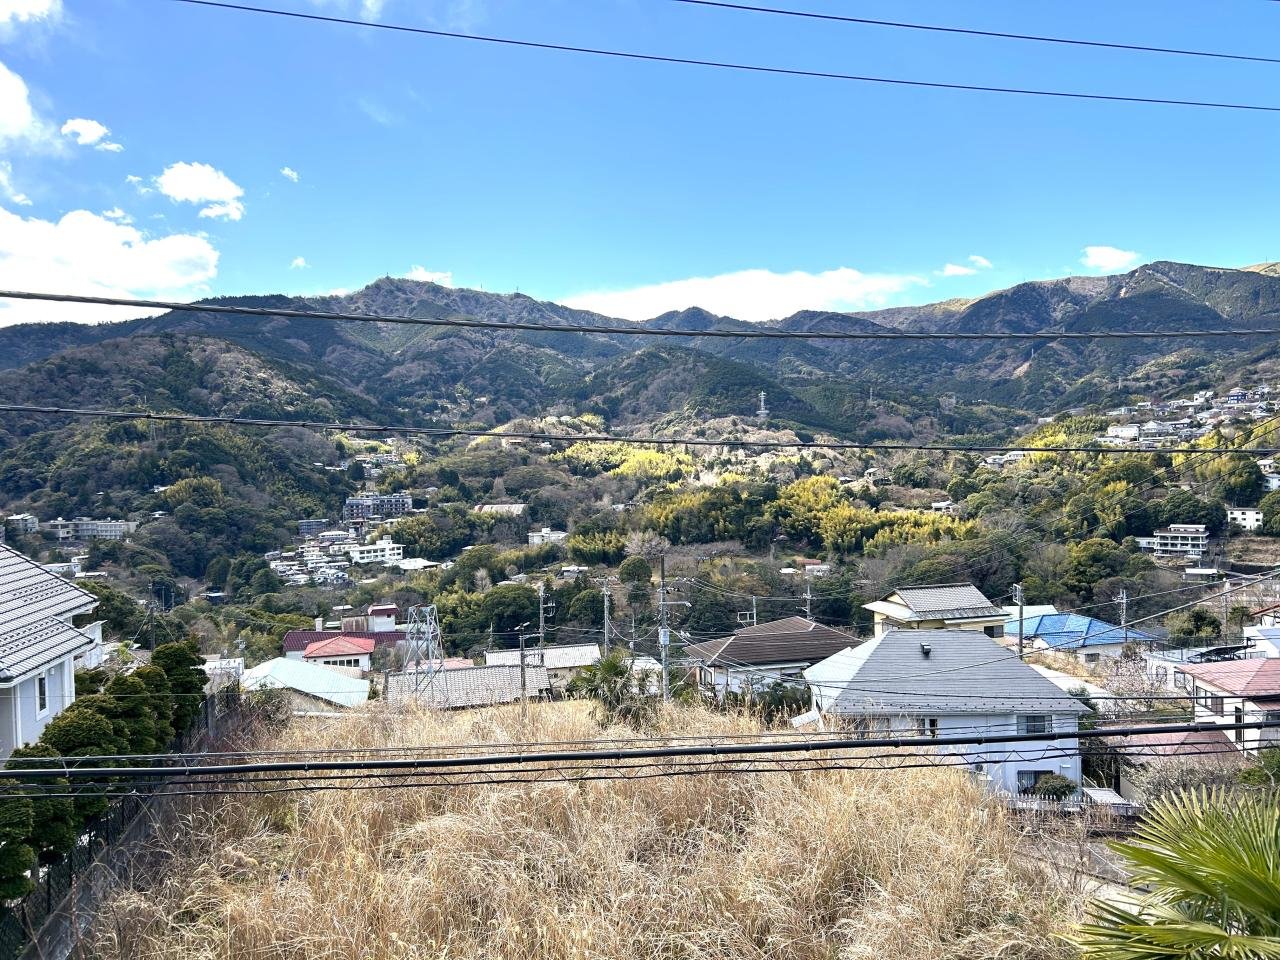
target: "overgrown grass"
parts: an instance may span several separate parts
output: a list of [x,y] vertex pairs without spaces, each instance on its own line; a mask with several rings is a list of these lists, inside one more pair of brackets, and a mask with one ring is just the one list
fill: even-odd
[[[959,772],[939,769],[906,769],[882,773],[847,771],[701,776],[601,782],[313,793],[200,801],[175,832],[176,859],[149,887],[119,893],[97,919],[92,953],[107,960],[458,958],[581,960],[588,958],[784,958],[788,960],[1058,960],[1075,954],[1054,937],[1078,919],[1078,896],[1035,859],[1019,854],[1019,829]],[[520,736],[519,709],[296,722],[262,746],[271,749],[410,746],[533,740],[602,740],[634,734],[598,728],[582,703],[536,706],[527,738]],[[662,716],[660,733],[756,733],[757,721],[678,706]]]

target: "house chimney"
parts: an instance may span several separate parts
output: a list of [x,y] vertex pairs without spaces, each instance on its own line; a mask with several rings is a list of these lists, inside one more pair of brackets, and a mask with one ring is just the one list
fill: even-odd
[[920,646],[923,657],[929,658],[931,651],[931,644],[926,641],[920,642]]
[[314,620],[315,631],[320,631],[324,629],[324,623],[322,617],[316,617]]

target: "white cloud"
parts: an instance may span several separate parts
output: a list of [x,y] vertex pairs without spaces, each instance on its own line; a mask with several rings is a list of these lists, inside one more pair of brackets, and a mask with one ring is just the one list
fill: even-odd
[[37,113],[31,103],[28,87],[22,77],[10,70],[0,61],[0,144],[23,142],[30,146],[47,145],[52,136],[49,126]]
[[156,187],[164,195],[177,202],[187,202],[197,204],[209,204],[198,212],[201,218],[223,218],[235,221],[240,220],[244,213],[244,206],[240,199],[245,191],[224,173],[209,164],[180,162],[170,165],[155,180]]
[[29,206],[32,202],[27,195],[21,192],[13,185],[11,164],[7,161],[0,161],[0,191],[8,200],[17,205]]
[[610,316],[634,320],[648,319],[666,312],[697,306],[712,312],[750,321],[763,321],[782,317],[804,309],[853,310],[886,306],[894,296],[914,287],[929,284],[925,278],[910,275],[866,274],[847,266],[818,273],[799,271],[780,273],[762,269],[745,270],[716,276],[684,279],[619,291],[589,292],[562,300],[567,306],[595,311]]
[[61,0],[0,0],[0,25],[6,25],[17,22],[24,22],[57,18],[61,11]]
[[362,0],[361,7],[361,15],[363,19],[373,20],[377,19],[381,14],[386,0]]
[[440,272],[433,272],[420,265],[414,265],[403,278],[417,281],[434,283],[443,286],[453,286],[453,280],[452,273],[448,271]]
[[133,223],[132,217],[118,206],[102,211],[100,215],[104,218],[125,224]]
[[303,256],[298,256],[291,261],[290,268],[293,269],[303,269],[308,267],[309,265]]
[[[24,217],[0,207],[0,287],[94,295],[181,300],[207,295],[205,284],[215,276],[219,254],[205,237],[183,234],[151,238],[135,227],[85,210],[71,211],[56,222]],[[131,308],[90,307],[14,301],[0,304],[0,325],[24,322],[67,320],[98,322],[142,315],[148,311]]]
[[66,121],[61,128],[61,133],[74,139],[77,144],[93,146],[97,150],[112,152],[119,152],[123,150],[123,145],[104,139],[110,132],[109,128],[97,121],[85,118],[74,118]]
[[972,275],[977,273],[977,269],[951,263],[947,263],[940,271],[935,271],[936,274],[943,277],[951,277]]
[[968,258],[969,263],[975,267],[981,269],[990,269],[993,265],[989,259],[979,255],[970,255]]
[[1106,272],[1115,272],[1125,270],[1137,263],[1141,256],[1137,252],[1124,250],[1109,246],[1086,246],[1083,250],[1083,255],[1079,261],[1085,268]]
[[299,173],[288,166],[285,166],[279,171],[282,176],[295,183],[299,182],[300,178]]

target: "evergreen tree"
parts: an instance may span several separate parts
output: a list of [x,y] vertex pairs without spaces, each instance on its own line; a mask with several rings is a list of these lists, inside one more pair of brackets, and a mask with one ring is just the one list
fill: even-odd
[[158,749],[164,749],[173,740],[175,731],[173,726],[175,705],[169,680],[163,669],[153,664],[149,664],[136,670],[133,676],[142,683],[150,697],[150,702],[155,718],[155,738]]
[[35,865],[35,853],[25,841],[32,831],[33,817],[33,807],[31,799],[18,792],[21,788],[17,782],[10,780],[0,780],[0,791],[8,795],[0,801],[0,899],[12,899],[21,897],[30,892],[33,887],[30,872]]
[[[33,826],[25,841],[43,860],[50,860],[67,853],[74,847],[78,834],[78,824],[72,799],[66,797],[32,796],[33,812]],[[40,761],[59,756],[57,752],[43,742],[15,749],[6,765],[7,769],[41,768],[49,765]],[[40,781],[42,785],[65,788],[69,786],[69,781],[64,778]]]
[[164,744],[158,743],[156,735],[156,712],[147,688],[141,680],[131,675],[117,674],[105,685],[104,694],[115,703],[110,714],[114,722],[123,725],[123,734],[127,742],[127,752],[131,754],[151,754],[157,752]]
[[174,699],[173,726],[176,733],[185,733],[199,714],[203,700],[206,677],[200,666],[202,660],[193,641],[162,644],[154,650],[151,662],[165,673],[170,685],[171,694]]

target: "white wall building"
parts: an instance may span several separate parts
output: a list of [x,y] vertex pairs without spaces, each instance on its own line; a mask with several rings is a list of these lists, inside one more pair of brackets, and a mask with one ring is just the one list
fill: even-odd
[[1235,526],[1247,532],[1253,532],[1261,529],[1263,524],[1263,515],[1260,509],[1252,507],[1239,507],[1227,506],[1226,511],[1229,525]]
[[[1224,725],[1260,722],[1280,722],[1280,658],[1254,658],[1215,663],[1187,665],[1182,670],[1192,681],[1190,691],[1195,701],[1195,722]],[[1268,729],[1224,730],[1227,736],[1242,752],[1253,753],[1264,747],[1280,746],[1280,727]]]
[[992,637],[1002,637],[1007,617],[1005,612],[995,605],[970,582],[899,588],[880,600],[862,605],[874,614],[874,632],[877,637],[894,628],[917,629],[977,629]]
[[528,545],[534,546],[547,544],[560,543],[566,540],[569,536],[568,532],[555,530],[549,527],[543,527],[539,530],[535,530],[528,533]]
[[89,614],[98,606],[98,598],[41,567],[13,549],[0,545],[0,758],[7,757],[17,747],[34,742],[51,719],[75,700],[74,671],[80,663],[89,668],[102,661],[101,622],[77,629],[72,619]]
[[977,630],[892,630],[855,648],[844,650],[804,671],[815,706],[822,714],[850,720],[870,738],[885,736],[918,736],[932,739],[952,735],[991,738],[980,745],[939,746],[939,752],[965,753],[967,765],[995,791],[1012,797],[1028,793],[1043,776],[1056,773],[1080,784],[1081,768],[1076,739],[1069,736],[1053,741],[1001,741],[999,737],[1076,732],[1080,716],[1089,709],[1023,662],[1011,656],[996,640]]
[[404,546],[396,543],[389,538],[383,538],[371,544],[354,544],[346,545],[342,548],[350,557],[351,562],[355,564],[371,564],[375,563],[388,564],[398,563],[404,556]]

